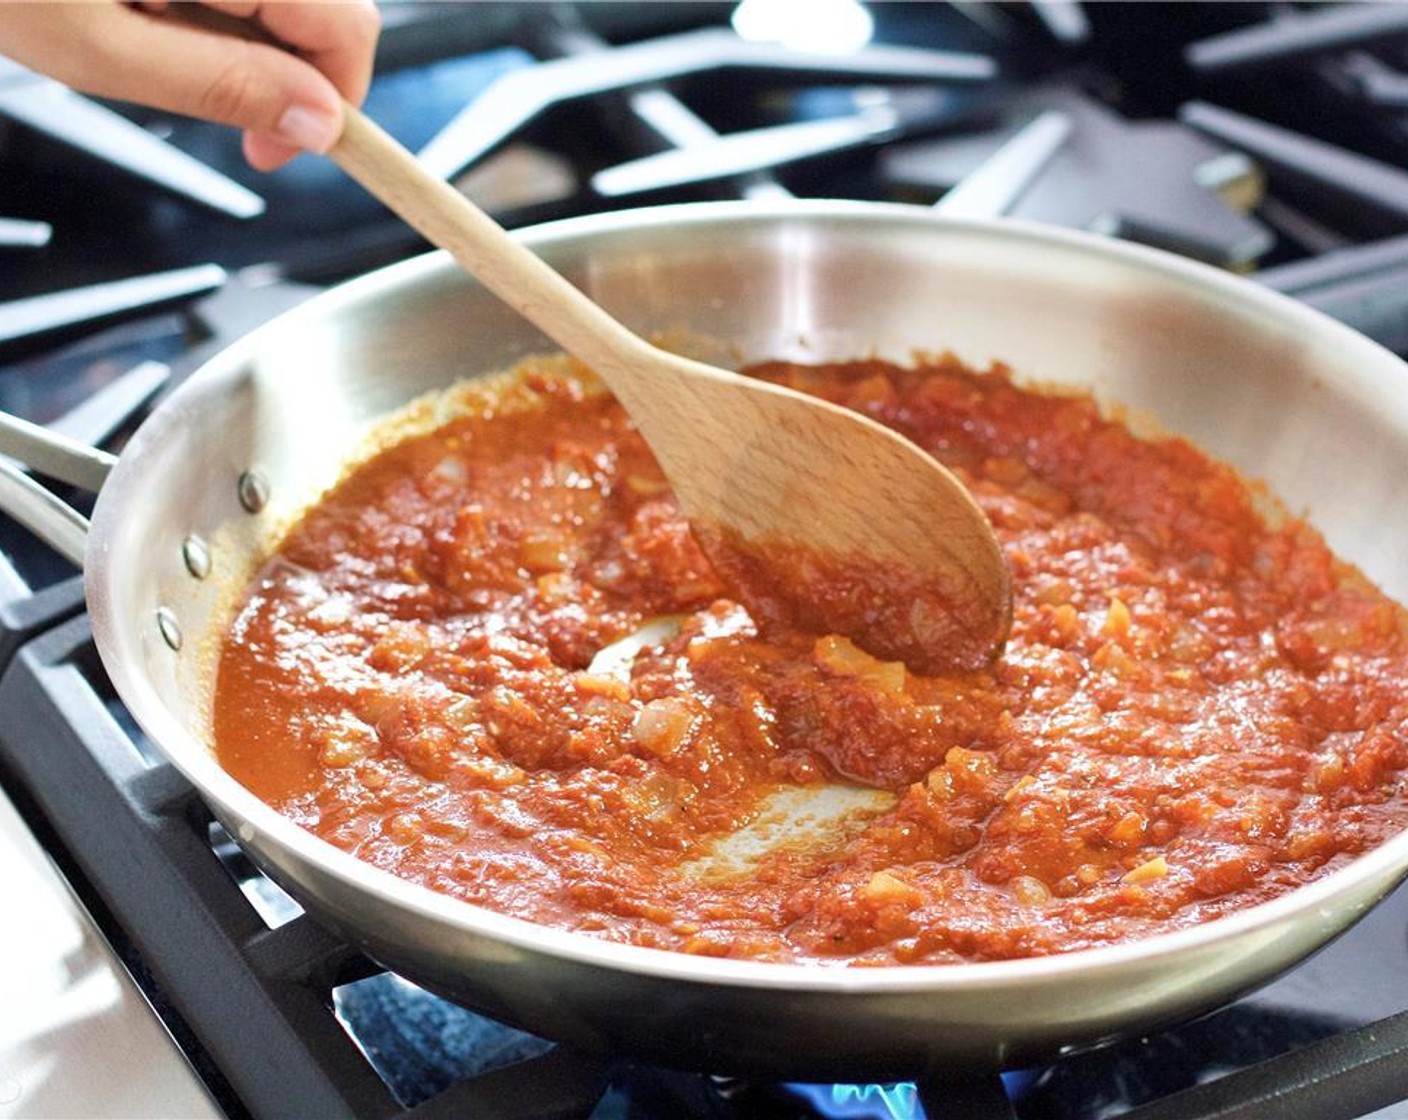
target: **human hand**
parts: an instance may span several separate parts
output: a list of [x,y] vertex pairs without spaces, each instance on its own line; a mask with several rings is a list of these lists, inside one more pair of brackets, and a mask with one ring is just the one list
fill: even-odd
[[[43,1],[0,4],[0,53],[82,92],[137,103],[243,128],[243,150],[251,166],[273,171],[302,150],[328,152],[341,133],[343,99],[360,105],[369,84],[380,18],[371,0],[265,0],[205,0],[201,3],[168,4],[165,0],[135,4],[106,0],[78,3]],[[238,21],[231,34],[192,20],[203,10]],[[239,24],[254,38],[244,38]]]

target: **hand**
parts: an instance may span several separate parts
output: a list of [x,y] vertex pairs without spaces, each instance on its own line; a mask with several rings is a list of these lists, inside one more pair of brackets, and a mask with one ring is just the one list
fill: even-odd
[[[134,5],[112,0],[78,3],[44,1],[0,4],[0,52],[81,92],[142,104],[243,128],[245,157],[258,170],[273,170],[302,150],[328,152],[342,131],[342,99],[360,105],[369,84],[380,18],[371,1],[207,0],[200,4],[169,4],[162,0]],[[234,19],[232,34],[195,21],[193,17],[209,13]]]

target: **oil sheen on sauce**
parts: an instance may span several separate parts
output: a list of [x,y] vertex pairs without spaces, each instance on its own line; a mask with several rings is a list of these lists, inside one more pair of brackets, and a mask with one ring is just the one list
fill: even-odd
[[[1291,890],[1385,839],[1408,822],[1408,655],[1404,612],[1333,556],[1303,521],[1263,521],[1264,497],[1182,439],[1138,440],[1086,398],[1020,390],[1002,368],[978,374],[942,360],[907,369],[872,361],[813,367],[769,363],[750,371],[859,410],[905,434],[960,474],[995,527],[1013,576],[1014,622],[1003,657],[981,670],[928,678],[865,654],[844,638],[770,626],[764,637],[703,557],[650,455],[616,404],[580,369],[548,359],[496,386],[457,389],[455,417],[358,465],[298,523],[252,582],[223,642],[213,711],[218,758],[235,778],[305,828],[389,872],[503,913],[612,940],[713,956],[863,965],[958,962],[1051,954],[1190,926]],[[787,797],[840,789],[856,793],[855,808],[824,836],[776,830],[765,851],[730,871],[716,854]],[[675,634],[609,670],[588,670],[596,653],[662,615],[679,619]]]

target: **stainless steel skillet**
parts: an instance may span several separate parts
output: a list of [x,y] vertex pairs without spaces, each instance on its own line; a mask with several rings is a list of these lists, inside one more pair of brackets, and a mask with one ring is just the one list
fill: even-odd
[[[337,851],[273,813],[220,771],[205,746],[210,644],[232,594],[286,518],[334,480],[370,422],[414,396],[458,378],[501,369],[548,344],[437,254],[383,270],[310,301],[213,360],[159,408],[135,436],[101,489],[84,557],[92,623],[101,656],[123,701],[254,858],[324,922],[398,972],[485,1012],[567,1042],[694,1068],[818,1079],[907,1077],[937,1069],[1012,1065],[1191,1015],[1271,977],[1343,930],[1408,872],[1408,836],[1400,836],[1337,873],[1270,903],[1186,932],[1053,958],[956,966],[854,970],[723,961],[618,946],[501,917],[411,886]],[[1408,601],[1408,520],[1398,513],[1398,489],[1408,463],[1408,369],[1395,357],[1333,322],[1251,284],[1163,254],[1088,237],[1010,223],[961,223],[905,206],[801,203],[694,205],[600,216],[534,229],[523,238],[637,332],[687,340],[714,359],[908,357],[913,350],[951,350],[974,365],[1001,358],[1027,381],[1075,385],[1138,410],[1269,484],[1295,510],[1305,510],[1338,550],[1395,598]],[[213,568],[200,579],[186,565],[192,535],[208,545]]]

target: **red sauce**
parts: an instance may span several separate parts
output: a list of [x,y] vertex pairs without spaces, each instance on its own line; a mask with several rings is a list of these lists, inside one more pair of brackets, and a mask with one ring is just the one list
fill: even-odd
[[[879,659],[899,661],[919,673],[933,675],[988,668],[1000,650],[1011,618],[996,619],[975,583],[965,586],[913,568],[856,556],[838,557],[786,540],[745,541],[736,532],[694,522],[693,533],[730,593],[741,601],[767,638],[790,628],[824,636],[831,627]],[[824,502],[824,487],[815,500]]]
[[[222,646],[213,727],[221,764],[254,792],[319,836],[392,873],[503,913],[619,941],[710,955],[862,964],[931,963],[1049,954],[1189,926],[1289,891],[1396,833],[1408,818],[1408,653],[1404,613],[1334,557],[1303,521],[1262,522],[1259,497],[1233,472],[1179,439],[1140,441],[1084,398],[1020,391],[1001,369],[978,375],[946,362],[911,370],[872,361],[813,368],[771,364],[752,371],[860,410],[906,434],[960,474],[994,525],[1013,573],[1014,619],[1004,656],[981,670],[929,678],[866,655],[846,640],[781,627],[762,637],[700,552],[651,458],[615,403],[554,363],[537,367],[497,395],[465,393],[465,414],[365,461],[305,516],[253,582]],[[755,824],[772,792],[842,783],[890,791],[879,807],[856,811],[826,842],[783,843],[738,874],[709,863],[719,838]],[[595,652],[659,615],[683,616],[679,635],[638,655],[627,679],[587,671]]]

